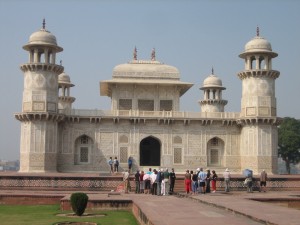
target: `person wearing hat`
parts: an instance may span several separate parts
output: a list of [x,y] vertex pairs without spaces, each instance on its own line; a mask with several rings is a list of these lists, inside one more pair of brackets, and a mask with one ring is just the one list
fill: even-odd
[[225,192],[229,192],[230,190],[230,181],[231,175],[228,168],[226,168],[225,172],[223,174],[224,179],[225,183]]

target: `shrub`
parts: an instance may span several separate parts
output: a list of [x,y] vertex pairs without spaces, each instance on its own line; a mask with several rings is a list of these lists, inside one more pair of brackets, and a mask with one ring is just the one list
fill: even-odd
[[78,192],[79,193],[73,193],[71,196],[71,204],[73,212],[77,215],[80,216],[83,214],[86,208],[88,202],[88,198],[87,194]]

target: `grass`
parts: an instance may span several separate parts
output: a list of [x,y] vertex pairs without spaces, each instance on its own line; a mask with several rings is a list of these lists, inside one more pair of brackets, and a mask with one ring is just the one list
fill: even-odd
[[106,214],[106,216],[98,217],[74,218],[59,216],[56,214],[67,213],[71,213],[71,211],[60,211],[59,205],[4,205],[0,205],[0,224],[3,225],[51,225],[55,224],[59,222],[95,222],[99,225],[138,225],[137,221],[131,212],[127,211],[91,211],[87,211],[84,213],[101,214]]

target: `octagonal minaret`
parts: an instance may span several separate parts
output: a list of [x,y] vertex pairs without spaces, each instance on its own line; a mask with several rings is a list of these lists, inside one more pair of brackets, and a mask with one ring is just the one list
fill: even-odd
[[242,117],[265,117],[276,116],[275,80],[275,79],[279,77],[280,72],[272,69],[272,59],[278,56],[278,54],[272,51],[271,43],[264,38],[259,35],[259,28],[257,28],[257,36],[248,42],[245,46],[245,51],[238,56],[245,60],[245,67],[244,71],[239,72],[238,76],[242,81],[242,91],[241,114]]
[[226,88],[222,86],[222,82],[220,78],[219,78],[214,74],[214,70],[212,68],[212,74],[210,75],[204,80],[203,85],[203,86],[199,89],[204,91],[204,99],[198,102],[200,103],[202,113],[203,112],[224,112],[224,108],[227,103],[227,100],[223,100],[222,97],[222,90],[225,90]]
[[245,45],[245,51],[238,56],[245,60],[245,69],[237,74],[242,83],[241,117],[239,121],[242,128],[241,131],[241,167],[252,169],[257,173],[264,169],[271,173],[277,173],[277,148],[278,144],[277,135],[278,134],[277,127],[279,120],[276,116],[276,114],[275,81],[279,76],[280,72],[272,69],[272,59],[277,57],[277,53],[273,52],[270,42],[259,35],[259,28],[257,28],[257,35]]
[[21,135],[20,158],[20,172],[55,172],[57,164],[57,142],[58,122],[64,117],[58,113],[58,75],[62,73],[64,69],[61,65],[55,65],[56,53],[60,52],[64,49],[57,45],[56,37],[45,29],[45,20],[44,19],[42,28],[31,35],[27,44],[23,46],[24,50],[28,51],[29,55],[29,62],[21,65],[21,69],[24,73],[24,84],[22,108],[22,112],[15,115],[16,118],[21,121]]

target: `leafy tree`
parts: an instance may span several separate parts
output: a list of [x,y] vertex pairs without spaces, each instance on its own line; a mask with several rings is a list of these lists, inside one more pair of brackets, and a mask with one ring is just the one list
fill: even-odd
[[288,117],[285,117],[280,125],[278,129],[278,151],[279,157],[281,157],[285,163],[287,172],[290,174],[290,165],[291,163],[295,165],[296,164],[300,162],[300,120]]

